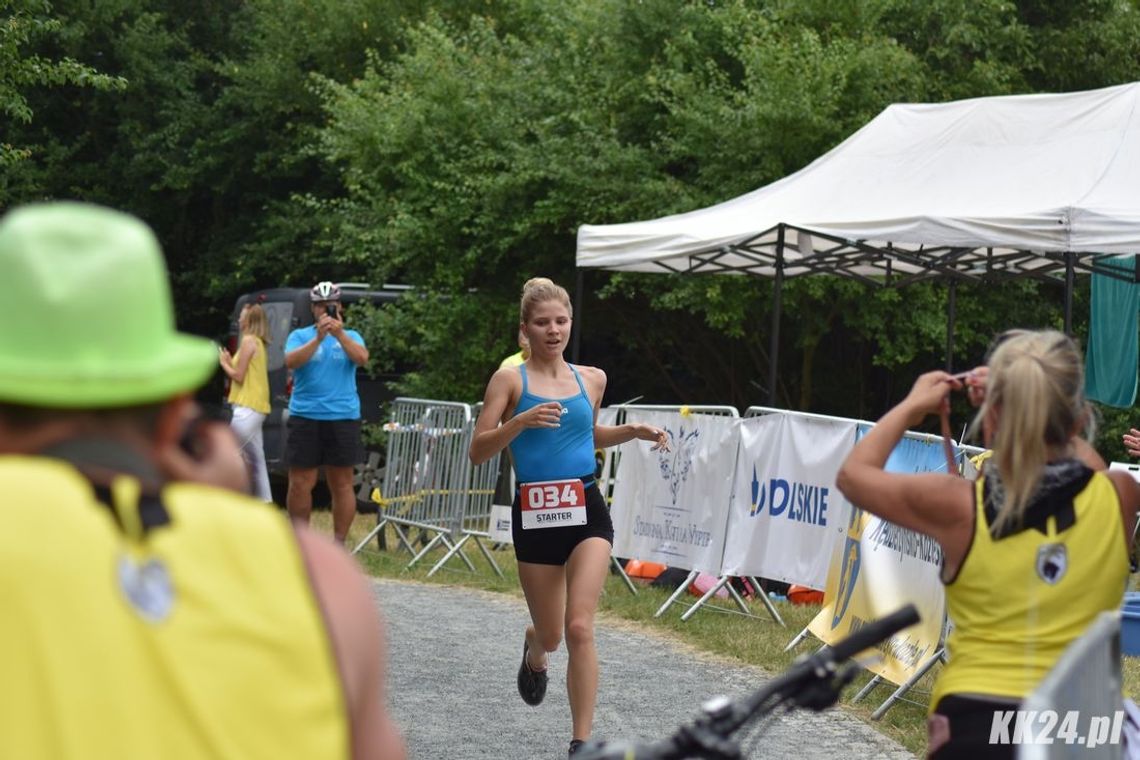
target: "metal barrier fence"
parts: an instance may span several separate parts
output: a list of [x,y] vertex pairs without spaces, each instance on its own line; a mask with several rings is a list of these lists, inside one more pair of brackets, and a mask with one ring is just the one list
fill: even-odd
[[[485,543],[491,541],[490,522],[500,462],[500,454],[478,466],[471,465],[468,455],[478,407],[458,402],[400,397],[392,403],[390,420],[384,427],[388,434],[386,467],[379,491],[376,527],[352,550],[357,554],[373,539],[381,535],[391,525],[401,547],[413,556],[406,567],[414,566],[437,547],[444,553],[427,574],[432,575],[457,557],[472,571],[476,569],[463,550],[473,542],[497,574],[503,574]],[[606,407],[599,416],[599,424],[624,424],[628,410],[740,417],[736,407],[724,405],[652,405],[629,403]],[[600,468],[599,486],[607,500],[611,502],[620,459],[618,447],[606,448]],[[723,588],[728,592],[742,613],[750,614],[747,606],[732,585],[725,575],[695,603],[689,606],[681,618],[687,620]],[[684,594],[699,573],[692,572],[655,614],[660,616]],[[762,590],[757,594],[773,620],[783,625],[783,619]],[[756,406],[747,409],[746,418],[785,410]],[[631,592],[638,593],[615,556],[613,564]],[[749,578],[756,589],[761,589],[757,578]]]
[[[472,571],[475,567],[462,551],[463,544],[473,537],[497,573],[501,572],[486,548],[478,541],[480,516],[485,527],[493,485],[493,475],[498,469],[498,456],[476,468],[471,465],[468,454],[474,423],[471,405],[456,402],[400,397],[393,401],[391,420],[383,426],[388,435],[386,469],[378,500],[377,525],[353,550],[354,555],[389,526],[393,528],[401,546],[414,555],[407,567],[412,567],[436,547],[444,547],[446,556],[430,571],[435,573],[450,557],[459,556]],[[408,528],[420,530],[425,544],[416,552]]]
[[[465,562],[470,569],[475,569],[462,551],[465,544],[473,542],[497,574],[502,578],[503,574],[484,542],[492,540],[489,532],[493,501],[500,470],[501,454],[497,454],[478,466],[469,465],[469,478],[466,484],[466,497],[459,528],[460,537],[438,561],[428,573],[428,578],[443,567],[451,559],[457,556]],[[481,402],[473,406],[463,449],[463,455],[466,459],[474,431],[474,426],[482,406]]]
[[[1038,686],[1026,699],[1020,708],[1026,712],[1035,711],[1037,716],[1047,715],[1057,718],[1057,723],[1046,728],[1039,719],[1029,727],[1033,736],[1042,740],[1018,744],[1017,757],[1022,760],[1058,760],[1062,758],[1121,758],[1123,754],[1123,723],[1127,720],[1123,711],[1120,637],[1121,631],[1121,615],[1119,611],[1102,612],[1085,633],[1072,643]],[[1068,726],[1061,724],[1070,715],[1077,725]],[[1071,728],[1072,736],[1060,731]]]

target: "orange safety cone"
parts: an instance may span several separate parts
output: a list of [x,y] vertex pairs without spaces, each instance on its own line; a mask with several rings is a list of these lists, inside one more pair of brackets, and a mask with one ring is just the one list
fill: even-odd
[[824,595],[823,591],[812,589],[805,586],[793,584],[788,588],[787,597],[791,603],[799,605],[817,605],[822,604]]
[[628,577],[649,582],[655,579],[666,570],[666,565],[659,563],[643,561],[635,559],[631,559],[626,562],[625,571]]

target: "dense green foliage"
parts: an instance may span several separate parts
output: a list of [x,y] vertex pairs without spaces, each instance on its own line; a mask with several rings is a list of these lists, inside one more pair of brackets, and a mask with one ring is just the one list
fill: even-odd
[[[0,143],[0,205],[53,197],[83,198],[135,211],[157,228],[178,286],[180,320],[191,330],[218,336],[236,294],[255,288],[327,279],[407,283],[416,289],[400,308],[356,316],[379,364],[412,368],[400,390],[417,395],[475,400],[499,359],[513,350],[518,288],[530,275],[549,275],[574,291],[575,234],[579,225],[650,218],[716,203],[783,177],[830,149],[891,103],[1097,87],[1135,80],[1140,59],[1140,12],[1127,0],[398,0],[251,0],[241,3],[164,0],[0,0],[0,104],[9,118]],[[748,278],[613,275],[590,271],[578,315],[582,361],[604,367],[610,376],[609,403],[639,396],[658,403],[766,403],[773,299],[770,282]],[[874,418],[905,391],[916,372],[946,363],[946,285],[877,291],[833,277],[790,280],[784,289],[777,403],[827,414]],[[955,367],[977,360],[993,332],[1010,325],[1061,326],[1061,289],[1045,284],[1024,282],[957,289]],[[1087,329],[1087,283],[1082,283],[1076,310],[1078,335]],[[1105,431],[1116,436],[1125,416],[1105,415]]]
[[[126,83],[123,79],[104,75],[94,68],[67,57],[55,57],[36,52],[36,48],[47,48],[58,37],[63,25],[59,19],[51,16],[51,5],[41,0],[0,0],[0,88],[0,112],[10,124],[29,124],[34,113],[26,94],[28,90],[39,87],[56,87],[67,85],[105,90],[122,90]],[[0,141],[0,167],[10,167],[31,157],[31,151],[25,147],[7,141]]]

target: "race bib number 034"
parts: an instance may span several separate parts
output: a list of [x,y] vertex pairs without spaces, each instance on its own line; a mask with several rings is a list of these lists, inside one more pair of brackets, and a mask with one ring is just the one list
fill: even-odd
[[586,509],[585,489],[580,479],[534,482],[520,485],[520,499],[522,526],[523,530],[566,526],[585,525],[587,521]]

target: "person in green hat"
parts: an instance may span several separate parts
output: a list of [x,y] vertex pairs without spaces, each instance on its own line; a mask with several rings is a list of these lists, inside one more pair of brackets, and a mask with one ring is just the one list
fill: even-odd
[[57,202],[18,207],[0,219],[0,269],[12,318],[0,333],[0,478],[5,528],[0,533],[0,596],[6,622],[0,627],[0,757],[327,758],[404,758],[403,740],[384,708],[384,645],[370,588],[350,558],[331,542],[289,522],[282,513],[239,492],[249,488],[237,442],[223,422],[196,424],[192,395],[216,370],[217,350],[211,341],[176,332],[170,286],[158,242],[146,224],[127,214],[83,203]]

